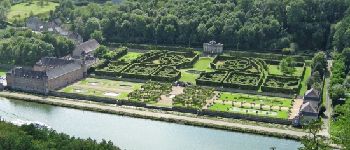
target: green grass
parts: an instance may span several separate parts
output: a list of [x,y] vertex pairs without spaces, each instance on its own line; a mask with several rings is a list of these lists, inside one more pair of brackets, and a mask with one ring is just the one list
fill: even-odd
[[212,71],[211,66],[210,68],[210,63],[213,62],[213,58],[209,57],[201,57],[194,65],[194,70],[203,71]]
[[[268,73],[270,74],[279,75],[283,75],[283,74],[279,68],[278,69],[279,65],[268,65]],[[296,67],[295,66],[296,70],[293,74],[293,76],[302,76],[303,71],[303,67]]]
[[127,54],[120,58],[118,59],[121,61],[130,62],[135,59],[142,55],[142,53],[132,52],[128,52]]
[[[242,108],[234,107],[231,105],[217,103],[215,104],[208,109],[216,111],[230,112],[234,113],[247,114],[261,116],[265,116],[269,117],[276,118],[288,119],[288,111],[275,111],[265,110]],[[236,111],[232,110],[235,109],[236,109]],[[255,112],[258,111],[258,114]],[[270,114],[265,114],[268,113]],[[247,112],[248,110],[248,114]]]
[[[71,93],[75,93],[83,95],[89,95],[101,97],[106,97],[110,98],[123,99],[127,100],[128,98],[128,94],[132,91],[140,89],[142,85],[142,83],[137,83],[122,81],[118,81],[105,79],[87,78],[85,79],[80,81],[74,84],[59,90],[60,92]],[[106,93],[114,93],[119,94],[118,96],[106,95]],[[97,84],[93,86],[92,85],[92,83]]]
[[330,79],[327,77],[324,82],[326,83],[324,83],[323,88],[323,90],[322,95],[323,93],[322,98],[322,106],[326,107],[327,92],[328,89],[327,88],[326,84],[328,80]]
[[12,6],[9,13],[8,13],[7,17],[11,23],[12,22],[13,22],[15,18],[19,17],[19,19],[23,19],[29,16],[31,12],[35,15],[48,15],[48,14],[51,10],[55,10],[55,7],[59,5],[58,3],[49,2],[48,5],[45,5],[42,7],[38,5],[37,6],[38,1],[34,1],[33,4],[24,3],[20,3]]
[[1,69],[0,67],[0,77],[5,77],[6,76],[6,72],[8,72],[4,69]]
[[219,99],[221,100],[225,100],[241,102],[253,103],[260,104],[269,105],[286,107],[290,108],[292,105],[292,101],[293,100],[284,98],[276,97],[272,97],[257,95],[253,95],[237,93],[233,93],[223,92],[224,93],[220,93],[220,95]]
[[196,79],[199,77],[199,74],[186,72],[189,70],[202,71],[204,71],[209,72],[214,70],[212,68],[211,70],[210,64],[213,60],[213,58],[209,57],[200,57],[198,61],[194,64],[193,68],[187,69],[181,69],[181,79],[180,77],[179,81],[188,82],[194,84],[196,83],[195,80]]
[[199,74],[189,73],[186,71],[189,69],[182,69],[180,70],[181,72],[181,79],[180,77],[179,81],[188,82],[194,84],[196,83],[195,78],[196,80],[199,76]]
[[303,96],[307,90],[307,81],[308,79],[311,75],[311,67],[306,67],[306,69],[304,77],[301,83],[302,84],[302,88],[300,90],[299,95]]

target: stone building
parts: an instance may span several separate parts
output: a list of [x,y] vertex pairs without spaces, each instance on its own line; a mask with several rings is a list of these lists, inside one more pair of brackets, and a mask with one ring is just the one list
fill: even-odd
[[73,52],[73,58],[80,58],[82,55],[87,56],[94,56],[94,52],[100,45],[95,39],[91,39],[91,40],[85,42],[77,46],[76,47]]
[[50,32],[64,36],[72,40],[77,44],[79,44],[83,42],[83,41],[82,37],[78,34],[74,32],[68,30],[61,26],[62,25],[62,21],[59,19],[54,19],[53,21],[49,22],[44,22],[40,20],[40,18],[33,16],[35,17],[29,17],[26,22],[26,27],[36,32],[43,32],[45,31]]
[[216,41],[211,41],[208,43],[204,43],[203,45],[203,49],[204,53],[211,54],[219,54],[223,53],[223,44],[219,43],[216,43]]
[[312,121],[318,119],[320,110],[321,99],[320,92],[317,90],[312,88],[306,92],[303,99],[304,101],[300,109],[300,115],[299,113],[300,119],[300,124],[303,125],[307,124]]
[[26,69],[21,67],[17,67],[8,72],[6,76],[7,83],[7,87],[14,90],[18,90],[28,92],[40,93],[44,94],[48,94],[49,91],[58,89],[66,86],[79,80],[83,78],[87,75],[87,71],[88,67],[85,58],[81,60],[77,59],[71,59],[48,57],[44,57],[36,63],[32,69]]

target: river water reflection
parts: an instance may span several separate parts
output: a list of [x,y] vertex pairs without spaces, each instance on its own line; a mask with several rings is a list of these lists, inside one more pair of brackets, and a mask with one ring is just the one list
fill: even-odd
[[122,149],[133,150],[268,150],[272,147],[276,147],[279,150],[295,150],[300,146],[300,142],[256,135],[203,128],[149,120],[133,118],[115,115],[98,113],[94,112],[72,109],[67,108],[7,99],[0,97],[0,115],[7,120],[13,120],[38,121],[47,124],[59,132],[63,132],[77,137],[86,138],[90,137],[97,140],[105,139],[110,140]]

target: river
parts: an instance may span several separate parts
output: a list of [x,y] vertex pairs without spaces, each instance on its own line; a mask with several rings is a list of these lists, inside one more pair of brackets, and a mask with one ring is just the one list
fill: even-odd
[[0,116],[6,120],[11,121],[15,120],[36,121],[44,123],[50,126],[56,131],[66,133],[73,136],[84,138],[90,137],[99,141],[103,139],[110,140],[116,145],[123,149],[132,150],[268,150],[272,147],[276,147],[279,150],[295,150],[300,146],[300,142],[257,135],[211,129],[156,121],[128,117],[80,110],[28,102],[8,99],[0,97]]

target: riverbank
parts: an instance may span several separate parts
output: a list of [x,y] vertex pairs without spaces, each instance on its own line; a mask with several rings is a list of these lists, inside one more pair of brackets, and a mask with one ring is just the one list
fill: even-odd
[[141,118],[180,124],[190,125],[224,130],[241,132],[257,134],[276,137],[290,139],[299,140],[302,136],[307,135],[305,132],[296,131],[284,129],[272,128],[260,126],[251,125],[229,122],[219,120],[215,120],[203,118],[192,117],[166,113],[157,112],[153,112],[142,109],[135,107],[124,107],[93,102],[87,101],[68,99],[55,97],[47,97],[27,94],[14,92],[9,92],[5,91],[0,93],[0,97],[2,97],[27,101],[58,106],[66,107],[85,110],[128,116],[132,117]]

